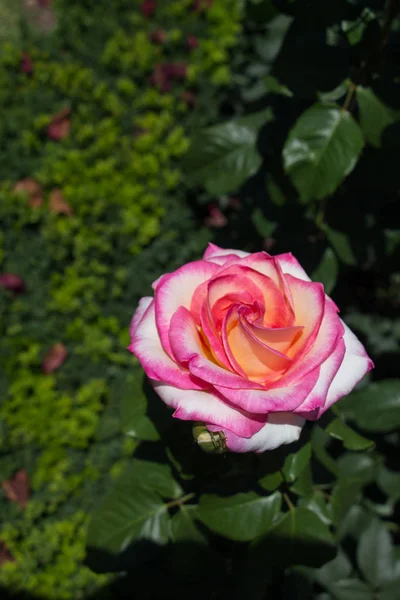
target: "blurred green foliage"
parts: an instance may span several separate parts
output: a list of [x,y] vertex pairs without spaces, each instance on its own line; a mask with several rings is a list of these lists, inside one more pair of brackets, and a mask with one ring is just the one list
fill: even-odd
[[[239,31],[240,9],[234,0],[217,0],[211,11],[196,13],[186,0],[160,2],[152,19],[142,14],[140,1],[95,2],[58,0],[50,6],[58,28],[51,33],[40,31],[40,13],[19,13],[21,5],[1,2],[0,109],[0,271],[17,275],[25,281],[25,294],[16,295],[0,287],[0,481],[9,481],[17,470],[24,469],[29,474],[30,498],[25,508],[8,500],[5,488],[0,494],[0,540],[13,559],[0,566],[0,586],[50,599],[79,599],[104,585],[110,576],[95,575],[83,564],[89,510],[116,477],[137,445],[135,438],[127,439],[121,435],[119,400],[136,362],[127,351],[129,321],[138,301],[159,274],[198,254],[209,236],[205,230],[195,230],[190,211],[182,202],[182,173],[178,160],[188,147],[187,132],[197,123],[206,123],[217,112],[215,97],[218,89],[230,81],[228,54]],[[160,65],[187,62],[187,76],[173,80],[168,90],[151,77]],[[65,363],[52,374],[43,373],[43,362],[50,347],[61,342],[69,352]],[[30,179],[41,187],[39,202],[33,204],[28,192],[14,190],[16,183]],[[68,127],[59,138],[51,139],[50,128],[59,117]],[[188,54],[187,36],[195,34],[199,45]],[[161,44],[151,34],[162,28],[167,38]],[[63,204],[63,209],[52,202],[55,189]],[[134,370],[138,384],[142,381],[141,373]]]

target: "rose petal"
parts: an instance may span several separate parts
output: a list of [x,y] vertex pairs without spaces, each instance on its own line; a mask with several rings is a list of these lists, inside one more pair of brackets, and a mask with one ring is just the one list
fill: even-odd
[[356,385],[364,376],[368,372],[374,367],[373,361],[368,356],[362,344],[346,324],[341,321],[344,328],[344,335],[343,339],[346,349],[342,363],[333,380],[329,389],[324,407],[320,409],[320,416],[332,405],[337,401],[351,392]]
[[173,416],[182,420],[197,421],[211,423],[221,428],[226,428],[241,437],[248,438],[254,435],[263,425],[263,417],[259,415],[249,414],[232,407],[221,398],[218,393],[211,390],[201,391],[184,391],[157,381],[151,381],[156,392],[167,405],[175,409]]
[[[223,430],[226,438],[226,443],[229,450],[240,453],[249,452],[254,452],[258,453],[274,449],[284,444],[288,444],[298,440],[304,423],[304,419],[294,413],[286,412],[268,414],[268,422],[255,434],[251,438],[247,439],[240,437],[227,429]],[[219,431],[218,427],[211,425],[206,426],[211,431]]]
[[248,291],[252,294],[254,300],[259,302],[265,307],[264,320],[264,326],[283,327],[293,325],[294,319],[294,315],[288,302],[275,280],[279,280],[278,275],[271,271],[272,278],[265,274],[261,274],[256,270],[245,265],[239,264],[226,266],[218,277],[218,280],[229,276],[232,281],[242,281],[242,289]]
[[42,370],[44,374],[49,374],[57,370],[65,361],[68,355],[68,351],[66,347],[61,343],[55,343],[49,350],[46,354],[43,360],[42,365]]
[[180,306],[190,309],[192,298],[196,288],[205,281],[209,280],[218,269],[217,265],[201,260],[184,265],[174,272],[165,276],[157,288],[155,298],[156,322],[162,345],[168,354],[172,355],[168,334],[171,319],[173,315]]
[[221,248],[216,245],[210,242],[203,256],[203,259],[209,261],[212,259],[212,261],[218,264],[224,264],[225,262],[233,257],[242,258],[249,255],[249,253],[240,250],[226,249]]
[[337,314],[335,306],[327,297],[325,305],[325,310],[317,336],[311,348],[305,353],[306,348],[297,354],[290,369],[285,373],[276,385],[285,386],[289,386],[295,383],[323,364],[329,357],[335,349],[344,332],[343,324]]
[[294,358],[301,352],[306,353],[314,342],[316,338],[323,319],[325,308],[325,295],[323,287],[321,283],[306,282],[290,275],[285,275],[285,279],[289,285],[293,299],[295,319],[295,325],[304,327],[302,334],[287,351],[288,356]]
[[284,274],[288,274],[292,276],[307,282],[311,281],[310,277],[307,274],[303,268],[297,260],[292,253],[286,253],[275,256],[275,259],[279,264]]
[[250,323],[245,315],[246,327],[252,334],[255,337],[261,342],[269,346],[276,351],[283,353],[290,347],[296,337],[303,331],[303,327],[299,326],[295,326],[276,329],[262,326],[256,322]]
[[151,302],[142,317],[139,323],[135,324],[135,329],[129,349],[139,360],[147,376],[155,380],[165,382],[178,388],[186,390],[193,389],[202,389],[202,386],[197,384],[195,378],[186,370],[174,362],[164,350],[161,344],[156,325],[155,312],[155,303]]
[[133,337],[138,326],[143,317],[143,316],[147,309],[154,300],[152,297],[142,297],[139,302],[138,306],[131,321],[130,330],[130,337]]
[[321,365],[318,380],[313,389],[301,405],[295,409],[296,413],[309,420],[317,420],[325,410],[322,410],[325,404],[329,388],[341,365],[345,354],[345,344],[342,338],[338,343],[334,351],[325,362]]
[[[250,412],[261,413],[291,411],[300,406],[317,382],[320,369],[316,369],[301,380],[288,387],[272,387],[269,389],[235,389],[217,385],[214,386],[222,395],[225,398],[234,405],[242,409]],[[280,381],[276,384],[279,385]]]
[[265,381],[272,372],[281,371],[288,368],[291,363],[291,359],[280,353],[275,351],[255,338],[248,329],[244,326],[243,321],[238,315],[235,305],[228,312],[224,324],[224,331],[223,338],[225,351],[236,369],[238,364],[241,371],[245,373],[248,378],[258,381]]

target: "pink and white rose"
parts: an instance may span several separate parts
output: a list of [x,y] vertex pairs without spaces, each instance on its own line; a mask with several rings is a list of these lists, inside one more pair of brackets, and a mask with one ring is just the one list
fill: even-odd
[[239,250],[223,249],[210,243],[201,260],[186,264],[172,273],[164,274],[153,284],[154,296],[142,298],[132,320],[130,331],[131,339],[129,350],[135,354],[160,398],[175,411],[173,416],[182,420],[203,422],[209,431],[225,433],[227,449],[236,452],[263,452],[298,439],[305,419],[316,420],[333,404],[351,391],[358,382],[373,366],[362,344],[339,317],[336,305],[325,293],[322,283],[313,283],[291,253],[271,256],[265,252],[249,254]]

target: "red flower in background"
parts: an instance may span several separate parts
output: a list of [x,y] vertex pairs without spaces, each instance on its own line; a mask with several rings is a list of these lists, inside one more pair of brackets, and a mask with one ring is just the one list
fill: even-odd
[[187,73],[187,67],[186,63],[180,62],[175,63],[168,63],[156,65],[152,75],[150,76],[149,80],[151,84],[159,88],[160,92],[169,92],[172,86],[172,81],[177,80],[182,80],[186,79]]
[[28,202],[29,206],[34,208],[38,208],[42,205],[43,201],[42,194],[42,190],[40,184],[32,178],[25,178],[25,179],[18,181],[15,185],[13,189],[13,193],[21,193],[27,195],[29,199]]
[[0,287],[4,288],[16,294],[23,293],[25,290],[25,284],[23,279],[17,275],[10,273],[0,273]]
[[21,469],[10,479],[2,482],[2,487],[8,500],[17,504],[24,509],[26,506],[30,496],[29,482],[29,478],[28,474],[25,469]]
[[7,562],[15,562],[14,558],[11,555],[5,543],[1,541],[0,542],[0,567]]
[[196,36],[192,35],[189,35],[186,42],[188,47],[190,51],[191,50],[195,49],[199,46],[199,42]]
[[68,352],[65,346],[61,343],[55,343],[49,350],[46,354],[43,360],[42,365],[42,372],[45,374],[49,374],[57,370],[65,361],[67,357]]
[[195,12],[199,12],[203,10],[205,10],[211,7],[213,3],[213,0],[193,0],[193,4],[192,7]]
[[165,44],[165,43],[168,39],[168,33],[162,29],[155,29],[149,33],[149,37],[150,41],[155,43],[156,44]]
[[32,74],[33,72],[33,62],[30,56],[27,52],[23,52],[21,56],[20,63],[20,71],[28,75]]
[[49,211],[58,214],[63,214],[70,217],[73,216],[73,211],[71,207],[68,202],[64,199],[63,195],[60,189],[56,188],[51,192],[49,200]]
[[68,136],[70,132],[71,127],[71,123],[70,116],[71,112],[70,108],[65,108],[55,115],[53,117],[48,127],[47,132],[48,137],[53,140],[57,141],[62,139]]
[[140,9],[143,15],[147,18],[151,18],[153,15],[156,9],[156,0],[143,0],[145,1],[141,4]]
[[208,205],[209,215],[205,220],[205,224],[210,227],[217,228],[221,228],[227,225],[228,220],[226,216],[222,212],[217,205],[213,204]]

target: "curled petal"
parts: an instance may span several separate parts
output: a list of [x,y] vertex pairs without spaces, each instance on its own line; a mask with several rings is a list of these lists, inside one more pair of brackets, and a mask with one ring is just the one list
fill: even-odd
[[263,417],[259,415],[249,414],[234,408],[225,402],[215,390],[197,391],[189,391],[181,390],[161,382],[151,381],[156,392],[167,405],[175,409],[174,416],[182,420],[198,421],[206,423],[211,423],[222,429],[228,429],[238,436],[245,438],[249,438],[259,431],[263,425]]
[[[243,282],[243,288],[252,294],[254,301],[258,301],[265,308],[264,321],[264,326],[283,327],[294,325],[294,315],[288,300],[280,288],[275,282],[273,277],[260,273],[256,270],[247,266],[241,264],[231,265],[226,267],[218,278],[229,277]],[[258,292],[253,292],[255,287]],[[251,288],[247,282],[250,281]]]
[[302,332],[304,328],[301,326],[295,326],[283,328],[273,328],[265,327],[257,323],[249,323],[245,317],[246,321],[245,327],[251,332],[251,334],[261,342],[271,347],[275,351],[283,353],[292,345],[295,340]]
[[263,382],[273,372],[286,370],[291,365],[291,359],[284,355],[272,349],[267,345],[259,341],[247,328],[244,323],[244,319],[239,317],[234,307],[227,312],[227,317],[224,321],[224,346],[228,356],[231,360],[236,368],[239,364],[240,370],[245,373],[248,378]]
[[325,310],[319,330],[313,345],[307,352],[303,351],[298,353],[294,359],[291,367],[281,378],[276,384],[280,386],[289,386],[294,384],[311,372],[323,364],[329,357],[335,349],[339,341],[343,337],[344,331],[343,325],[337,314],[334,304],[326,301]]
[[333,352],[325,362],[320,366],[319,377],[317,382],[313,389],[301,405],[294,411],[298,414],[309,420],[315,420],[319,418],[324,411],[324,407],[326,400],[329,388],[341,365],[345,354],[345,343],[341,338]]
[[168,333],[172,316],[181,305],[190,310],[193,295],[197,287],[212,277],[213,274],[218,270],[218,266],[202,260],[189,263],[178,269],[174,272],[165,276],[157,288],[155,298],[156,322],[162,345],[166,352],[172,356]]
[[374,367],[373,361],[369,358],[362,344],[346,324],[342,322],[344,329],[344,334],[343,339],[346,349],[343,360],[330,386],[324,407],[320,411],[319,417],[333,404],[338,400],[351,392],[356,385],[364,376],[368,372]]
[[128,349],[138,358],[147,376],[155,380],[165,382],[178,388],[186,390],[203,388],[189,372],[189,371],[176,364],[164,350],[160,342],[156,325],[155,314],[155,303],[151,302],[136,327],[131,339],[131,343]]
[[140,299],[138,307],[135,312],[131,322],[130,329],[130,337],[133,337],[138,326],[143,317],[143,316],[147,309],[154,300],[153,298],[149,297],[144,297]]
[[303,327],[302,334],[291,347],[288,351],[288,355],[294,359],[300,353],[306,353],[314,342],[317,336],[324,316],[325,306],[325,295],[323,287],[320,283],[305,282],[290,275],[286,275],[285,279],[288,283],[292,294],[294,306],[295,320],[295,325]]
[[301,380],[288,387],[271,387],[268,389],[235,389],[217,385],[214,386],[221,394],[225,398],[234,405],[239,407],[243,410],[261,413],[292,411],[300,406],[317,382],[319,374],[319,369],[316,369]]
[[277,261],[281,268],[283,273],[291,275],[295,277],[304,281],[310,282],[311,280],[300,264],[297,260],[292,253],[286,253],[275,256],[275,260]]
[[228,249],[223,249],[212,243],[209,243],[207,248],[203,256],[204,260],[215,262],[217,264],[222,265],[226,262],[234,257],[237,258],[242,258],[249,255],[249,253],[240,250]]
[[[272,413],[268,415],[268,420],[262,428],[258,432],[248,439],[243,438],[228,430],[223,430],[226,438],[226,443],[229,450],[240,453],[249,452],[253,452],[260,453],[265,451],[272,450],[282,445],[294,442],[299,439],[304,422],[304,419],[294,413],[286,412]],[[207,425],[207,428],[211,431],[218,431],[218,427]]]

